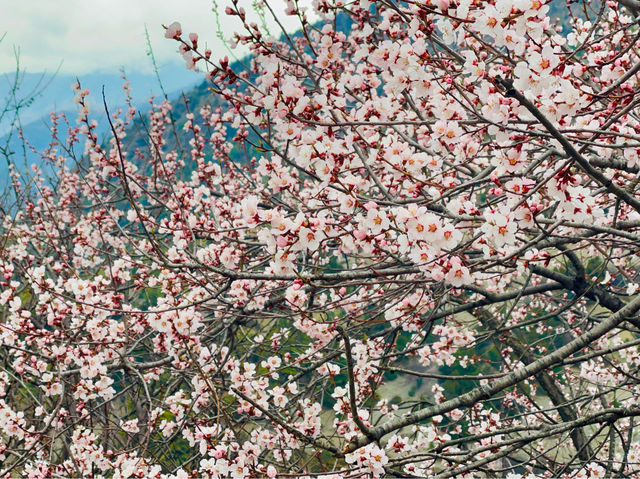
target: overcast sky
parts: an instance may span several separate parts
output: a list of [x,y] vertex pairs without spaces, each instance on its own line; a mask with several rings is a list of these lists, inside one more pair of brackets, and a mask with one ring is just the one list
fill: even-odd
[[[128,70],[151,71],[151,62],[147,56],[144,29],[146,23],[157,61],[161,64],[181,60],[176,50],[177,43],[164,38],[162,24],[167,25],[174,21],[180,21],[184,33],[197,32],[200,37],[200,45],[206,43],[214,53],[214,57],[219,58],[228,53],[223,44],[217,37],[216,17],[212,11],[214,7],[210,0],[0,0],[0,35],[6,34],[0,45],[0,73],[15,71],[14,47],[19,47],[21,67],[29,72],[53,72],[61,65],[61,73],[80,74],[98,71],[112,72],[123,66]],[[223,35],[228,39],[239,26],[222,14]],[[226,6],[225,0],[218,0],[220,10]],[[282,11],[284,2],[279,0],[271,5],[279,4]],[[245,1],[245,8],[250,11],[250,2]],[[292,19],[288,19],[290,27],[294,25]]]

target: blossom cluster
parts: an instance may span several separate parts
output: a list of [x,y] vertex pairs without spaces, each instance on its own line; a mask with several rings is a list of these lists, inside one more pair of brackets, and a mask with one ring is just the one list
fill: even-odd
[[[243,25],[232,41],[252,52],[241,64],[217,59],[176,21],[164,29],[166,38],[177,44],[187,68],[205,70],[210,102],[186,101],[183,117],[173,103],[151,101],[151,110],[141,121],[130,97],[126,111],[109,112],[111,137],[100,144],[89,104],[92,93],[75,84],[78,123],[68,126],[69,140],[62,146],[55,138],[42,159],[57,171],[52,185],[37,166],[28,182],[11,169],[16,204],[1,210],[0,289],[0,477],[151,477],[161,479],[272,477],[471,477],[475,474],[508,474],[512,477],[640,477],[640,443],[634,422],[640,398],[638,313],[640,198],[638,191],[640,120],[634,112],[638,84],[637,22],[626,1],[569,6],[563,26],[551,17],[550,4],[540,0],[432,0],[404,2],[314,0],[311,9],[288,1],[285,13],[299,19],[301,31],[275,37],[253,22],[238,0],[232,0],[224,11]],[[280,16],[274,5],[256,2],[258,14]]]

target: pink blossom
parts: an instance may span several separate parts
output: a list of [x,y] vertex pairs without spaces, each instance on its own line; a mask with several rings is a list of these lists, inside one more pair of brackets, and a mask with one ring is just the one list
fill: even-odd
[[177,21],[172,23],[166,28],[165,33],[165,38],[173,39],[177,39],[181,36],[182,32],[181,26],[179,22],[178,23]]

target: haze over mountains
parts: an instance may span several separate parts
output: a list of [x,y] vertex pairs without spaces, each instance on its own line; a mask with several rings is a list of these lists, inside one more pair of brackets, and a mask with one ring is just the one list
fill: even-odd
[[[6,148],[13,163],[22,170],[33,162],[39,163],[38,156],[28,151],[25,162],[25,151],[14,127],[20,125],[28,142],[39,151],[46,148],[50,140],[50,112],[65,113],[70,122],[74,122],[77,115],[71,85],[79,79],[82,87],[90,90],[91,118],[97,119],[102,129],[99,134],[104,132],[105,123],[100,120],[104,118],[104,108],[102,104],[102,90],[103,86],[109,108],[113,111],[125,104],[122,73],[114,72],[98,72],[77,76],[66,74],[34,73],[20,73],[16,96],[17,100],[33,98],[29,104],[20,110],[20,118],[11,131],[15,116],[11,111],[6,113],[0,122],[0,148]],[[165,91],[170,99],[178,97],[182,91],[188,91],[203,80],[203,74],[186,70],[181,62],[159,65],[159,74]],[[136,106],[142,110],[146,109],[151,95],[161,98],[163,94],[155,73],[125,72]],[[16,80],[16,73],[0,74],[0,99],[3,107],[11,97]],[[7,159],[3,156],[0,160],[0,192],[6,184],[7,176]]]

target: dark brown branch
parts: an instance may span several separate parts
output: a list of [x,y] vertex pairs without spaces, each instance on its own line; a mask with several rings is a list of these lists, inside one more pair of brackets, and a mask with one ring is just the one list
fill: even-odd
[[636,211],[640,212],[640,201],[614,183],[602,173],[594,168],[574,147],[567,139],[545,116],[538,108],[513,86],[512,82],[508,80],[497,78],[496,81],[503,89],[503,94],[507,97],[515,99],[531,113],[561,145],[569,157],[576,162],[587,175],[611,193],[634,208]]
[[[471,391],[455,398],[436,405],[424,408],[406,416],[397,418],[372,429],[371,433],[378,439],[389,433],[410,425],[418,423],[434,416],[448,412],[461,407],[469,407],[480,401],[491,398],[497,393],[522,381],[552,366],[561,362],[567,357],[583,348],[618,326],[636,314],[640,309],[640,295],[623,308],[578,337],[547,355],[520,369],[511,372],[503,378],[496,381],[491,385],[477,387]],[[372,441],[367,436],[360,436],[352,441],[345,449],[345,453],[352,452]]]

